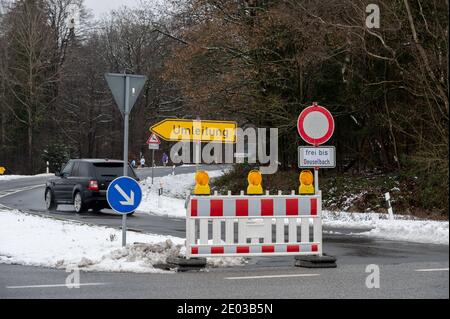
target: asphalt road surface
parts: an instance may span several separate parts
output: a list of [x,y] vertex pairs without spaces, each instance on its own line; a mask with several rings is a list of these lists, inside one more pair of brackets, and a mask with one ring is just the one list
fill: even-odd
[[[64,285],[68,274],[63,270],[15,265],[0,264],[0,298],[185,298],[243,298],[247,299],[260,298],[278,299],[285,298],[449,298],[449,274],[448,270],[449,248],[445,245],[418,244],[374,239],[353,235],[344,234],[345,230],[333,229],[324,229],[324,252],[338,258],[338,269],[316,269],[294,268],[293,257],[275,257],[253,258],[245,266],[226,268],[217,268],[199,272],[159,274],[109,273],[80,273],[81,287],[69,289]],[[72,206],[60,206],[58,211],[46,212],[43,197],[43,185],[47,177],[30,178],[0,182],[0,205],[58,218],[77,220],[87,223],[120,228],[122,218],[107,209],[99,213],[75,214]],[[128,225],[131,230],[181,237],[185,237],[185,220],[142,214],[136,214],[128,218]],[[367,276],[366,267],[372,264],[378,265],[380,270],[380,287],[369,289],[366,285]],[[171,168],[155,168],[155,176],[163,176],[171,173]],[[177,174],[193,172],[195,167],[177,167]],[[139,177],[143,178],[151,175],[151,169],[138,170]],[[206,167],[206,169],[217,169],[217,167]]]

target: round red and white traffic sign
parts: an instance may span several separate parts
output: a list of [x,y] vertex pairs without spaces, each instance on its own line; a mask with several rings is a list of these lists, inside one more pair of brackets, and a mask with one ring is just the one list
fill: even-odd
[[333,117],[331,113],[325,108],[315,103],[312,106],[308,107],[302,111],[298,119],[298,123],[297,125],[299,134],[304,141],[312,145],[317,146],[322,144],[328,141],[332,136],[334,132],[335,125]]

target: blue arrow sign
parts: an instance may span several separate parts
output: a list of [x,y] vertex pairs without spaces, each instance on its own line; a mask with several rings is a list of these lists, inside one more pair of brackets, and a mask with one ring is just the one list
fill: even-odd
[[116,212],[122,214],[127,214],[131,213],[137,209],[141,202],[142,198],[142,191],[140,186],[138,182],[132,178],[124,176],[118,178],[111,182],[107,190],[107,200],[111,208]]

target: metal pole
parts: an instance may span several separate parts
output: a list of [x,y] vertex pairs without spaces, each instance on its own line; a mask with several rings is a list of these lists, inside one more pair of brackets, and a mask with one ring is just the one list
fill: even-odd
[[[130,78],[125,75],[125,101],[124,124],[124,159],[123,176],[128,176],[128,172],[127,168],[128,164],[128,146],[129,124],[129,94]],[[126,245],[126,237],[127,219],[127,215],[123,213],[122,218],[122,246],[125,247]]]
[[[319,193],[319,167],[315,167],[314,170],[314,177],[315,191],[315,195],[318,195]],[[317,150],[319,149],[316,147],[320,146],[316,144],[314,145],[316,149]],[[315,105],[317,105],[317,101],[316,103],[312,103]]]
[[152,177],[151,182],[153,186],[154,183],[154,154],[155,150],[153,148],[152,153]]
[[195,143],[196,147],[196,171],[199,171],[199,166],[201,154],[201,142],[197,142]]
[[[201,161],[201,134],[200,137],[194,144],[196,148],[195,150],[196,158],[196,172],[200,171],[199,170],[199,165]],[[201,120],[199,116],[197,116],[196,120],[200,125],[200,131],[201,129]],[[195,127],[195,126],[196,125],[192,126]]]
[[318,195],[319,193],[319,180],[318,182],[319,176],[319,168],[314,168],[314,176],[315,190],[315,194]]

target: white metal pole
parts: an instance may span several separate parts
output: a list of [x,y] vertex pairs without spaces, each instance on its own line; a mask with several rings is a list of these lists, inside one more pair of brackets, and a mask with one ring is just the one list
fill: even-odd
[[161,198],[163,190],[163,185],[161,181],[160,182],[158,190],[158,208],[161,208],[162,206],[162,202]]
[[394,220],[394,213],[391,203],[391,199],[389,191],[388,193],[385,193],[385,198],[387,202],[388,206],[388,212],[389,220]]

